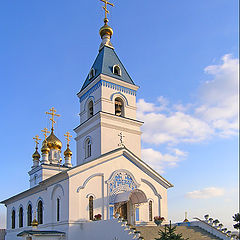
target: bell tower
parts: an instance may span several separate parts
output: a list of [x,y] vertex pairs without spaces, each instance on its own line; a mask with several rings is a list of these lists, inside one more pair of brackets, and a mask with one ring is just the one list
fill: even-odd
[[[102,41],[100,45],[99,52],[80,91],[77,95],[80,101],[80,125],[75,128],[77,147],[77,164],[79,165],[83,163],[94,159],[106,153],[125,146],[137,156],[141,157],[141,133],[140,128],[143,123],[136,119],[136,93],[139,87],[135,85],[122,63],[118,57],[110,40],[113,34],[113,30],[108,24],[108,20],[105,15],[104,25],[99,31]],[[106,1],[104,10],[107,10]]]

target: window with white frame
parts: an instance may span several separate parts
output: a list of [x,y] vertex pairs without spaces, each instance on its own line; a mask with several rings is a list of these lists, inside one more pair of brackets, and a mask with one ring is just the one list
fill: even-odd
[[93,115],[93,101],[91,100],[88,104],[88,118],[91,118]]
[[114,65],[113,68],[113,74],[120,76],[121,76],[121,67],[120,69],[119,65]]
[[90,138],[87,138],[85,142],[85,158],[87,158],[91,156],[92,154],[92,149],[91,142]]

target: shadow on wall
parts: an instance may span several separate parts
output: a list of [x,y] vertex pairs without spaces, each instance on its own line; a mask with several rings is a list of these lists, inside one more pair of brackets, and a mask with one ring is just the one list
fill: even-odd
[[4,229],[0,229],[0,240],[5,240],[6,230]]

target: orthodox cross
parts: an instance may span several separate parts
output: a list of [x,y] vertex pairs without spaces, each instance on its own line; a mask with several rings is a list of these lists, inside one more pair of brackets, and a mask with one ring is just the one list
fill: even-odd
[[107,5],[109,5],[113,7],[114,7],[114,4],[113,4],[109,2],[107,1],[109,0],[99,0],[105,3],[105,6],[101,7],[105,10],[105,19],[107,19],[107,14],[109,14],[109,10],[107,9]]
[[42,130],[41,131],[45,134],[43,134],[45,138],[45,142],[47,137],[47,133],[50,133],[51,132],[47,130],[49,129],[45,128]]
[[72,137],[68,131],[66,134],[63,135],[66,136],[67,144],[69,147],[70,138]]
[[39,140],[41,140],[37,134],[35,137],[32,138],[35,140],[36,146],[36,150],[38,148]]
[[120,134],[117,135],[120,137],[120,144],[119,142],[118,146],[124,146],[123,139],[125,137],[121,131]]
[[54,125],[56,122],[54,119],[55,115],[56,117],[60,117],[60,115],[58,114],[56,114],[56,110],[54,108],[53,106],[50,110],[50,112],[46,112],[46,114],[48,114],[52,116],[53,117],[49,119],[52,121],[52,130],[51,128],[52,132],[54,129]]

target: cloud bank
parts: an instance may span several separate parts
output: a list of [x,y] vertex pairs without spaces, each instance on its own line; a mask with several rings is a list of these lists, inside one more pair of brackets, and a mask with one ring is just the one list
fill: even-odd
[[[138,118],[144,121],[142,138],[143,142],[150,144],[156,147],[162,144],[166,144],[171,147],[181,143],[191,143],[204,141],[216,137],[230,137],[238,134],[238,114],[238,104],[239,94],[238,90],[239,68],[239,60],[231,55],[226,53],[221,59],[220,64],[208,66],[203,70],[209,80],[203,82],[199,87],[195,103],[179,104],[170,104],[168,100],[161,96],[154,103],[148,102],[143,99],[139,99],[137,103],[138,110],[137,114]],[[157,168],[161,173],[165,167],[172,164],[176,166],[181,156],[171,153],[167,154],[163,154],[151,148],[142,150],[143,159],[151,165]]]
[[223,196],[224,194],[224,189],[220,188],[212,187],[208,187],[200,190],[196,190],[191,192],[189,192],[185,195],[187,198],[194,199],[207,199],[217,197]]

